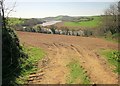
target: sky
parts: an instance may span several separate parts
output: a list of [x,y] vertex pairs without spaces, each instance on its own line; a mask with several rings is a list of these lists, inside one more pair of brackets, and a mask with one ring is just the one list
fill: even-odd
[[86,16],[101,15],[103,14],[105,9],[109,7],[110,4],[112,4],[118,0],[95,0],[97,1],[93,0],[9,0],[5,2],[6,9],[7,8],[12,8],[15,2],[16,2],[16,4],[14,10],[14,11],[9,14],[10,17],[27,18],[37,18],[52,17],[60,15],[77,16]]

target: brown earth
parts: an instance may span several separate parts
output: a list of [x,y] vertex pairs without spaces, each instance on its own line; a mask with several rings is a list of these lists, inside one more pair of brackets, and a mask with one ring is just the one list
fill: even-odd
[[[47,57],[47,61],[46,66],[42,67],[42,72],[43,74],[39,76],[38,80],[36,79],[35,79],[30,83],[39,84],[65,84],[68,77],[69,71],[68,67],[65,66],[71,61],[75,59],[79,61],[80,62],[82,67],[85,69],[86,73],[89,78],[91,83],[100,84],[117,84],[118,81],[116,80],[118,79],[117,74],[113,73],[111,68],[106,59],[105,59],[99,55],[98,51],[101,49],[116,49],[118,48],[117,44],[109,42],[99,38],[85,37],[73,36],[59,35],[43,34],[39,33],[21,32],[17,32],[17,33],[20,40],[23,44],[32,46],[39,47],[43,49],[47,52],[46,59]],[[38,64],[38,67],[40,70],[41,66],[41,60]],[[37,75],[39,74],[37,73],[36,73]]]

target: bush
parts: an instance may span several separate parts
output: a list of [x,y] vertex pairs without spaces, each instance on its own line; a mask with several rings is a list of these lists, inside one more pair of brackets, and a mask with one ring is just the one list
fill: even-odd
[[84,30],[84,35],[88,37],[89,36],[93,35],[93,32],[90,30]]
[[21,56],[22,47],[20,46],[18,37],[17,36],[13,30],[9,28],[2,28],[2,64],[3,62],[2,67],[2,79],[3,77],[2,82],[4,84],[14,84],[14,79],[16,75],[16,73],[19,73],[19,68],[20,70],[19,65],[19,61],[18,61]]

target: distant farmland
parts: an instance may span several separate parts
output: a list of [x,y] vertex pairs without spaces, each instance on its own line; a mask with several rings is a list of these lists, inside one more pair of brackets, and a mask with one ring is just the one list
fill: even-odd
[[73,30],[82,29],[88,28],[87,29],[91,28],[95,28],[99,27],[101,19],[100,16],[96,16],[92,17],[93,19],[94,20],[86,21],[76,22],[70,21],[66,21],[55,24],[55,26],[60,27],[58,28],[62,27],[66,27]]
[[90,21],[86,21],[78,22],[65,22],[64,25],[67,26],[75,26],[88,27],[92,27],[90,28],[95,27],[97,27],[100,22],[100,17],[94,17],[94,19]]

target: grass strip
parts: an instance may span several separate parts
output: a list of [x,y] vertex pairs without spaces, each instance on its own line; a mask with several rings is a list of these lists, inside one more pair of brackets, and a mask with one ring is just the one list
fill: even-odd
[[70,73],[68,77],[67,83],[70,84],[90,84],[90,81],[85,72],[83,68],[81,67],[79,62],[77,61],[73,61],[71,62],[66,66],[70,69]]

